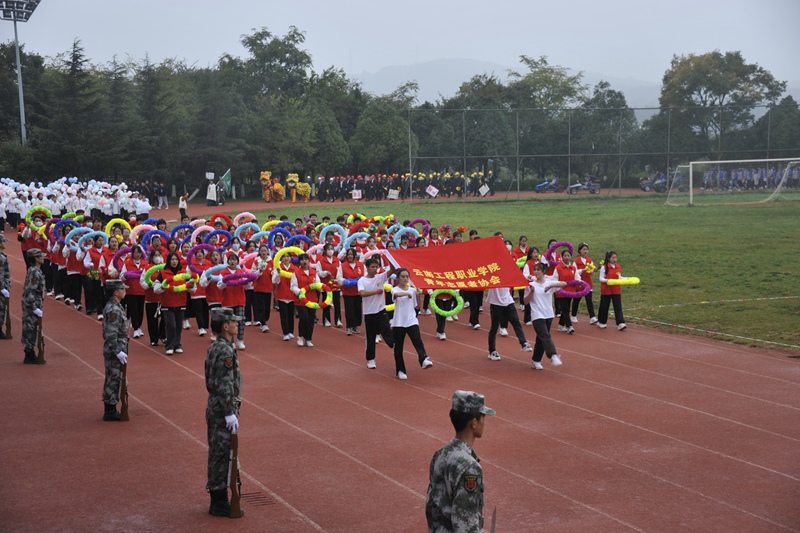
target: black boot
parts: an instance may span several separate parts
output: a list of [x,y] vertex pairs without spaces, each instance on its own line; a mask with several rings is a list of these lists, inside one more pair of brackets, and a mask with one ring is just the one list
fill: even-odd
[[228,499],[228,489],[222,489],[218,490],[210,490],[211,502],[209,512],[210,515],[217,516],[230,517],[230,503]]
[[34,351],[30,351],[26,350],[25,352],[25,356],[23,362],[25,364],[37,364],[37,359]]
[[120,413],[116,409],[116,404],[110,404],[104,403],[104,408],[105,408],[104,412],[103,421],[120,421],[120,417],[121,417]]

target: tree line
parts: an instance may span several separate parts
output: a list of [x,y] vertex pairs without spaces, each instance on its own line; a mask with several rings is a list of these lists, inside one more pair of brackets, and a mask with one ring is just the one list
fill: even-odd
[[69,51],[51,59],[23,49],[22,57],[28,143],[21,146],[14,43],[0,45],[0,176],[43,181],[67,175],[115,181],[151,179],[168,184],[201,185],[208,170],[220,174],[230,167],[237,180],[256,185],[262,169],[284,177],[291,172],[306,176],[417,172],[516,172],[522,159],[523,176],[543,178],[551,174],[607,173],[623,153],[625,174],[676,165],[690,159],[729,159],[795,156],[800,148],[800,110],[791,96],[784,96],[786,85],[757,64],[747,63],[740,52],[713,52],[674,57],[663,77],[659,110],[640,122],[622,94],[603,81],[591,88],[564,67],[549,64],[546,57],[520,56],[520,68],[503,81],[494,75],[478,75],[462,83],[456,94],[438,101],[418,103],[416,82],[410,81],[388,95],[373,95],[335,66],[318,73],[303,46],[305,34],[293,26],[283,37],[263,28],[241,38],[247,57],[222,56],[214,67],[196,68],[174,58],[155,64],[149,58],[92,64],[78,39]]

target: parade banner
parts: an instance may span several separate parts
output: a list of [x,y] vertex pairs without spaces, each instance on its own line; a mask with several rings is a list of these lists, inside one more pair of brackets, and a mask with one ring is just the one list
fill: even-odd
[[522,287],[528,284],[500,237],[491,237],[442,246],[389,250],[387,254],[395,265],[409,269],[411,281],[418,289],[452,289],[479,290],[502,287]]
[[220,181],[224,186],[226,195],[231,195],[231,186],[232,188],[231,179],[231,169],[228,169],[225,173],[220,179]]

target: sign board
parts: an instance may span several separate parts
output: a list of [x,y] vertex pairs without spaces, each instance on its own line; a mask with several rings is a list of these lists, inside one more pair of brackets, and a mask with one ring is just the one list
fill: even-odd
[[398,199],[399,197],[399,191],[396,189],[392,189],[388,191],[387,195],[387,199],[394,200]]
[[488,185],[485,184],[479,188],[479,193],[480,191],[481,196],[485,196],[489,191],[490,189]]
[[362,191],[359,189],[354,189],[352,192],[352,198],[355,200],[360,200],[362,197]]
[[438,189],[432,185],[429,185],[426,190],[426,191],[430,196],[435,198],[438,194],[439,193],[439,189]]

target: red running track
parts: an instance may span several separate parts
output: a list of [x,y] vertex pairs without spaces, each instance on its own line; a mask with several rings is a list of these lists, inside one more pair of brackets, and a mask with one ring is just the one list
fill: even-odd
[[[485,469],[487,530],[492,509],[497,506],[497,532],[653,531],[746,532],[800,531],[800,364],[786,352],[758,350],[631,325],[626,332],[595,329],[581,315],[575,336],[554,332],[564,366],[535,371],[514,337],[497,339],[502,362],[487,360],[488,308],[477,331],[460,322],[447,323],[447,342],[437,341],[433,317],[420,317],[425,342],[435,366],[423,372],[408,351],[409,381],[396,380],[390,349],[379,344],[376,370],[367,370],[363,355],[363,336],[346,337],[343,329],[316,327],[313,348],[301,348],[275,334],[246,328],[247,349],[240,353],[244,385],[240,436],[246,516],[235,521],[207,515],[204,359],[209,340],[184,331],[185,354],[171,357],[139,340],[132,341],[129,368],[131,422],[102,423],[102,336],[99,322],[47,297],[44,308],[48,364],[41,366],[22,365],[19,306],[24,267],[15,242],[9,244],[13,278],[12,307],[14,340],[0,340],[1,449],[0,532],[124,531],[423,532],[429,457],[453,435],[447,414],[453,389],[481,390],[496,411],[475,447]],[[276,313],[269,324],[278,330]]]

